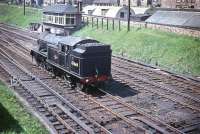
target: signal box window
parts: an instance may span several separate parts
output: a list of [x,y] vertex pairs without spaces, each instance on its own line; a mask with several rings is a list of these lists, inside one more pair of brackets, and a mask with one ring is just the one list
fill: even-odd
[[66,16],[66,25],[74,25],[75,23],[75,15],[73,14],[69,14],[67,15]]

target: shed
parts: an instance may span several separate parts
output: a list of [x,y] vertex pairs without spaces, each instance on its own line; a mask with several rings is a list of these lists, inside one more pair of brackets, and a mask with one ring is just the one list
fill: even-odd
[[96,6],[94,5],[89,5],[84,7],[83,8],[83,14],[85,14],[92,15],[94,11],[96,8]]
[[[127,19],[128,17],[128,7],[126,6],[122,6],[124,7],[110,7],[107,13],[106,12],[106,17],[116,18],[123,19]],[[134,15],[135,13],[131,8],[130,13],[131,11],[131,15]]]
[[93,13],[92,15],[99,16],[106,16],[106,14],[111,7],[109,6],[96,6],[96,8]]
[[191,28],[200,29],[200,12],[195,12],[179,11],[158,11],[155,13],[145,21],[148,23],[152,23],[154,24],[167,25],[171,26],[186,27]]
[[135,13],[136,15],[141,14],[145,14],[146,12],[149,8],[137,7],[131,7],[131,8]]

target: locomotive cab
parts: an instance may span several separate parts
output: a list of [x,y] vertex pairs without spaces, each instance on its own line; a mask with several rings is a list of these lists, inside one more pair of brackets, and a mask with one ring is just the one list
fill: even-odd
[[37,41],[39,45],[39,49],[38,47],[39,50],[37,50],[44,54],[47,55],[47,43],[42,41],[43,40],[39,40]]

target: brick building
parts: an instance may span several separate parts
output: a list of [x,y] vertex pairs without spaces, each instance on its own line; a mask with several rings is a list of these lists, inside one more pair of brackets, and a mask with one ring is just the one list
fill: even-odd
[[190,8],[199,9],[200,7],[200,0],[161,0],[161,7],[166,8]]

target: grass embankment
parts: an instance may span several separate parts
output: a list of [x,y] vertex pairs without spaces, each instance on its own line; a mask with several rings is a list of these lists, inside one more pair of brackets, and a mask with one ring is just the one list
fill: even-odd
[[42,17],[42,13],[41,10],[32,8],[26,7],[26,15],[24,16],[23,10],[23,6],[17,6],[4,4],[0,3],[0,22],[3,22],[8,24],[15,25],[19,27],[26,27],[28,26],[30,22],[41,22]]
[[15,97],[12,93],[5,85],[0,82],[0,133],[11,134],[15,133],[38,134],[44,134],[48,133],[46,129],[41,125],[37,119],[33,117],[25,111],[25,109],[20,105]]
[[75,35],[94,38],[100,41],[111,45],[114,54],[118,54],[119,55],[123,52],[128,57],[135,60],[149,64],[153,65],[157,65],[163,68],[176,72],[180,73],[196,75],[200,75],[200,39],[197,39],[190,37],[178,35],[174,33],[164,32],[158,30],[154,30],[141,28],[132,28],[130,32],[127,32],[125,28],[121,31],[103,30],[101,28],[97,29],[90,26],[86,26],[79,31],[73,34]]

